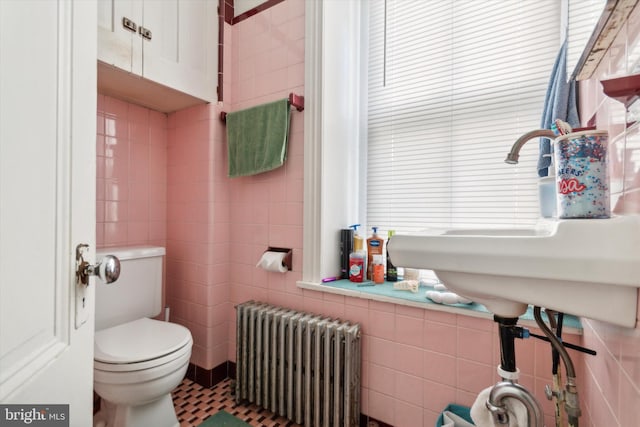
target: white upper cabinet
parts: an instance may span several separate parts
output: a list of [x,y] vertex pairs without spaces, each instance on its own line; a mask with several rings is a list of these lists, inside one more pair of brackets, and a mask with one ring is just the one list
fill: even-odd
[[123,22],[127,19],[136,26],[141,23],[143,11],[143,0],[98,0],[98,59],[125,71],[134,73],[142,76],[142,39],[138,32],[124,27]]
[[99,0],[98,25],[98,87],[101,92],[161,111],[168,112],[199,103],[217,101],[218,16],[216,0]]

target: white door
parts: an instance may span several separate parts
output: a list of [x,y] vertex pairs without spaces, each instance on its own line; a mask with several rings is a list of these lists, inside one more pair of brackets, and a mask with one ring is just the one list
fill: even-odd
[[[90,244],[89,262],[95,260],[95,161],[96,85],[96,2],[86,0],[0,0],[0,404],[44,405],[69,404],[69,425],[85,427],[92,425],[93,341],[94,280],[84,294],[84,309],[80,303],[80,314],[88,320],[76,329],[75,246],[80,243]],[[0,426],[5,415],[5,411],[0,411]]]

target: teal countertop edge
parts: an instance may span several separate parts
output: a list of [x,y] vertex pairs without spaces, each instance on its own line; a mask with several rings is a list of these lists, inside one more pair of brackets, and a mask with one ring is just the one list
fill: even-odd
[[[493,315],[482,305],[477,303],[467,304],[438,304],[425,297],[425,293],[433,288],[429,286],[420,286],[418,293],[409,291],[393,289],[393,283],[387,282],[375,286],[371,281],[359,285],[346,279],[336,281],[324,283],[298,282],[300,288],[339,294],[361,298],[440,311],[450,312],[463,315],[493,319]],[[568,333],[581,334],[583,329],[579,318],[571,315],[564,315],[564,330]],[[533,314],[533,308],[530,306],[525,314],[520,317],[521,323],[531,326],[537,327]],[[543,319],[547,319],[543,312]]]

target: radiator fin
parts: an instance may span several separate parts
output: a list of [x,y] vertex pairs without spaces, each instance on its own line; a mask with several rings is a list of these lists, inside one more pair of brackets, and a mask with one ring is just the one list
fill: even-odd
[[235,400],[239,403],[246,401],[256,404],[305,427],[359,427],[360,407],[361,338],[360,325],[352,323],[266,304],[261,302],[249,301],[236,306],[237,334]]

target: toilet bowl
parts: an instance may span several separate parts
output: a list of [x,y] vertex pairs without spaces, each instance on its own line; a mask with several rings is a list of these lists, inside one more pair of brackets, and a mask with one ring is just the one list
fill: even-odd
[[[107,252],[118,257],[121,263],[121,275],[119,280],[105,289],[103,296],[96,288],[96,330],[94,344],[94,390],[102,399],[104,406],[95,418],[94,424],[112,427],[179,427],[170,392],[181,383],[188,367],[193,341],[188,329],[180,325],[143,317],[133,318],[132,312],[140,313],[144,312],[148,317],[161,307],[155,303],[157,287],[161,289],[161,284],[143,283],[161,279],[162,266],[160,253],[164,255],[164,248],[144,248],[112,248],[107,251],[98,251],[98,258]],[[102,296],[104,305],[120,301],[120,303],[99,314]],[[131,302],[131,298],[148,298],[138,302]],[[122,286],[118,290],[111,287],[116,284]],[[134,265],[141,258],[146,262]],[[127,299],[118,294],[127,293]],[[160,257],[160,262],[152,259]]]

